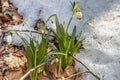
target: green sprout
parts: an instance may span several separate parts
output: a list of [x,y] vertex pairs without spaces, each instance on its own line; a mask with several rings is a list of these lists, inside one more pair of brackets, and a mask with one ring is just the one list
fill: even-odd
[[[63,24],[59,23],[59,20],[56,14],[54,14],[52,15],[48,18],[47,23],[54,15],[55,19],[55,24],[52,20],[52,32],[55,37],[56,41],[57,39],[58,46],[52,45],[51,45],[55,51],[59,62],[59,69],[62,68],[64,69],[68,64],[72,62],[72,57],[68,54],[74,55],[83,44],[83,40],[78,39],[77,41],[76,38],[76,26],[74,26],[74,28],[72,32],[72,35],[69,35],[68,30],[65,30],[70,26],[67,26],[65,22],[61,23]],[[61,53],[62,54],[57,54],[57,53]],[[68,25],[70,24],[69,22]]]
[[[72,12],[73,11],[72,15],[69,20],[67,26],[65,22],[65,20],[62,24],[58,22],[60,21],[59,20],[56,14],[51,15],[47,20],[46,22],[50,21],[52,17],[55,17],[55,23],[52,21],[51,20],[52,24],[52,32],[55,37],[56,41],[57,39],[58,46],[54,45],[51,45],[55,51],[59,62],[59,69],[62,68],[64,69],[68,64],[72,62],[72,57],[68,54],[74,55],[83,44],[83,39],[82,41],[79,37],[77,41],[76,39],[76,26],[74,26],[74,29],[72,31],[72,35],[69,35],[68,30],[71,22],[75,13],[79,11],[79,2],[75,2],[71,5],[73,6]],[[58,52],[62,54],[57,54]]]
[[[48,57],[46,54],[46,50],[48,42],[49,34],[50,32],[47,34],[42,35],[42,39],[39,43],[39,41],[34,39],[34,37],[33,37],[29,35],[28,35],[30,39],[30,42],[28,41],[22,36],[17,32],[16,33],[21,39],[24,43],[25,47],[26,54],[27,60],[27,65],[28,69],[34,68],[36,66],[46,61]],[[42,72],[44,70],[44,66],[43,66],[38,69],[30,73],[30,79],[33,80],[37,80],[37,73]]]

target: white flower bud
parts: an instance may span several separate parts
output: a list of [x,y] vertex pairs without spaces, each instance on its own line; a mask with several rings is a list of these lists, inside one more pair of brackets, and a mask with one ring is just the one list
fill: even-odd
[[56,25],[53,21],[52,26],[52,28],[55,32],[56,30]]
[[41,29],[41,33],[44,33],[46,31],[42,30]]
[[56,59],[52,60],[51,63],[52,64],[57,63],[59,61],[57,57]]
[[12,39],[11,35],[8,35],[7,37],[7,41],[8,45],[10,45],[12,41]]
[[76,12],[75,14],[77,18],[77,19],[81,20],[82,18],[82,14],[79,10],[79,12]]
[[57,57],[55,60],[57,63],[59,61]]

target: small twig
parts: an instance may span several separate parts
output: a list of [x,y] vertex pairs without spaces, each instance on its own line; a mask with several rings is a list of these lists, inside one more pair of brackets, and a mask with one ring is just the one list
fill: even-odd
[[89,71],[90,71],[88,67],[82,62],[76,58],[72,55],[70,53],[70,56],[73,56],[71,57],[80,63]]
[[0,49],[2,45],[3,34],[1,32],[0,41]]
[[45,62],[40,64],[33,68],[29,70],[26,74],[22,76],[19,80],[23,80],[33,71],[44,65],[54,59],[56,57],[53,57],[51,58]]
[[[40,33],[37,31],[25,30],[20,30],[22,31],[18,30],[12,30],[4,29],[6,30],[1,30],[6,33],[10,31],[14,31],[21,32],[29,32],[41,34],[43,33]],[[53,37],[55,36],[51,35],[49,36]]]
[[80,63],[87,69],[89,73],[93,75],[96,79],[100,80],[100,78],[89,69],[85,64],[73,56],[74,55],[69,54],[71,57]]
[[88,71],[84,71],[86,72],[78,72],[67,77],[64,79],[69,79],[76,76],[80,74],[88,73]]
[[[78,75],[81,74],[81,75],[87,73],[91,73],[92,74],[90,71],[86,71],[82,72],[78,72],[67,77],[64,79],[69,79]],[[95,74],[93,74],[93,75],[94,75]]]
[[4,31],[3,33],[0,29],[1,33],[0,31],[0,47],[1,49],[3,39],[4,37]]
[[14,31],[21,32],[29,32],[38,33],[38,31],[34,31],[28,30],[13,30],[3,29],[2,31],[6,33],[10,31]]

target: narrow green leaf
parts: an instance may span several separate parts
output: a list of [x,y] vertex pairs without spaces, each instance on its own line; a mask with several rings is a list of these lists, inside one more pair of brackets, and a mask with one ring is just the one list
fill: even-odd
[[54,16],[56,16],[56,14],[52,14],[54,15],[49,16],[47,20],[46,19],[46,23]]
[[74,26],[74,28],[72,32],[71,41],[71,48],[75,46],[74,45],[76,34],[76,26]]
[[[16,32],[17,35],[21,38],[25,45],[26,52],[27,56],[28,66],[31,68],[35,66],[33,66],[34,64],[34,56],[35,58],[34,52],[31,47],[27,40],[19,34]],[[32,62],[32,63],[31,64],[31,62]]]
[[49,43],[49,44],[52,48],[54,51],[58,52],[59,51],[56,46],[52,43]]
[[57,52],[56,52],[52,51],[54,52],[49,52],[47,56],[55,55],[60,56],[61,55],[62,56],[66,56],[66,54],[65,53]]
[[77,51],[82,45],[83,41],[77,41],[77,42],[74,47],[72,51],[73,51],[72,54],[73,55],[76,51],[77,53]]
[[35,53],[35,47],[34,43],[32,39],[30,39],[30,45],[34,53]]

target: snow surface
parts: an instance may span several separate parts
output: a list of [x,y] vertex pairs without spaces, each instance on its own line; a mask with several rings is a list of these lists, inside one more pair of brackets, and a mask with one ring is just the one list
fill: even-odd
[[[101,80],[120,80],[120,4],[120,0],[81,0],[80,3],[80,8],[83,14],[83,20],[80,22],[74,18],[74,19],[70,28],[69,32],[73,29],[73,25],[77,25],[77,29],[79,33],[80,29],[80,28],[87,19],[92,18],[94,19],[90,22],[95,26],[95,29],[91,29],[87,27],[86,27],[84,32],[83,35],[85,38],[86,44],[85,42],[84,48],[86,49],[81,50],[79,54],[76,55],[76,57],[82,61],[96,74],[101,77]],[[45,20],[52,14],[57,14],[61,22],[65,20],[67,22],[71,14],[71,5],[69,2],[69,0],[9,0],[12,1],[14,4],[18,9],[18,11],[29,24],[30,24],[32,30],[36,20],[40,18],[44,20]],[[85,74],[82,76],[82,80],[96,80],[94,77],[89,74]],[[13,40],[13,44],[20,44],[21,42],[21,40],[17,37],[14,35],[13,34],[14,39]],[[80,64],[76,62],[76,68],[81,70],[82,71],[86,70],[80,65]],[[20,26],[15,26],[12,28],[16,29],[19,29]],[[50,25],[47,26],[50,27]],[[23,28],[26,29],[26,28],[27,27]],[[71,0],[73,1],[75,0]]]

